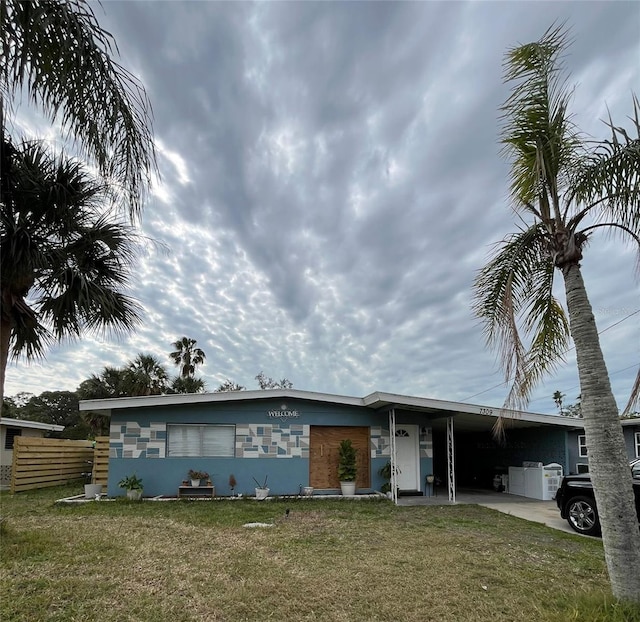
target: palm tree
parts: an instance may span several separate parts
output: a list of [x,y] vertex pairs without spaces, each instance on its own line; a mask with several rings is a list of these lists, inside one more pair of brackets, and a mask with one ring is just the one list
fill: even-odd
[[203,364],[206,358],[205,354],[201,349],[196,347],[196,340],[188,338],[185,336],[171,344],[176,349],[169,355],[172,360],[180,369],[180,377],[185,378],[194,376],[196,367]]
[[127,367],[127,375],[128,395],[137,396],[159,395],[167,392],[169,384],[169,377],[166,370],[157,357],[149,354],[144,354],[140,353]]
[[157,172],[155,150],[151,126],[151,108],[143,86],[134,76],[111,58],[118,51],[113,37],[98,25],[92,3],[86,0],[0,0],[0,27],[3,60],[0,66],[0,126],[3,142],[8,139],[5,135],[7,107],[11,107],[12,95],[26,93],[31,101],[42,109],[52,122],[56,119],[76,139],[82,155],[94,160],[101,174],[119,185],[117,192],[125,201],[132,216],[139,215],[151,175]]
[[[632,482],[618,412],[599,342],[598,332],[580,268],[583,251],[596,232],[608,230],[640,248],[640,104],[634,95],[634,137],[608,119],[609,138],[596,144],[586,141],[573,125],[568,110],[572,92],[565,80],[560,56],[568,45],[568,33],[561,27],[551,27],[539,41],[509,49],[505,59],[505,81],[514,85],[503,107],[502,143],[511,163],[511,204],[525,224],[496,248],[488,264],[479,272],[475,282],[475,311],[484,322],[488,343],[499,350],[507,378],[514,378],[506,406],[519,408],[525,406],[535,384],[560,361],[572,337],[576,350],[581,392],[581,405],[589,453],[590,469],[602,526],[605,554],[614,596],[639,602],[640,596],[640,558],[640,535],[633,502]],[[551,291],[556,270],[563,276],[568,316]]]
[[173,379],[169,392],[186,394],[189,393],[204,393],[206,389],[206,383],[202,378],[191,376],[184,377],[178,376]]
[[105,366],[99,376],[94,374],[81,383],[76,391],[80,400],[101,399],[110,398],[125,397],[129,396],[128,377],[128,370],[121,368],[117,368],[109,366]]
[[99,332],[108,329],[128,331],[140,320],[138,304],[123,292],[129,281],[132,262],[135,256],[135,233],[131,227],[115,219],[102,209],[107,191],[104,185],[88,174],[79,162],[60,156],[53,156],[38,142],[23,143],[16,148],[9,142],[2,144],[3,180],[0,196],[0,291],[0,398],[3,393],[6,367],[9,354],[31,358],[41,356],[49,342],[76,337],[87,331]]
[[245,387],[229,379],[227,379],[219,385],[213,392],[225,392],[240,391],[245,390]]

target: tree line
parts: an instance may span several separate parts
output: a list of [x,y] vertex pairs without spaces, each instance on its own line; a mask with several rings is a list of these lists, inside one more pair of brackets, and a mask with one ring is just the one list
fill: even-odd
[[[35,421],[65,426],[63,432],[51,432],[49,436],[55,438],[84,439],[106,434],[109,430],[109,418],[99,412],[79,412],[79,401],[84,400],[172,394],[202,393],[207,390],[206,382],[196,374],[197,369],[206,361],[206,356],[195,340],[185,336],[172,343],[173,350],[167,356],[178,368],[178,375],[172,376],[160,359],[152,354],[140,353],[122,367],[105,366],[99,374],[94,374],[80,383],[75,391],[45,391],[39,395],[23,392],[4,398],[3,413],[5,417]],[[294,387],[293,383],[286,378],[275,380],[260,371],[255,377],[260,390]],[[241,391],[247,388],[227,378],[213,392]]]

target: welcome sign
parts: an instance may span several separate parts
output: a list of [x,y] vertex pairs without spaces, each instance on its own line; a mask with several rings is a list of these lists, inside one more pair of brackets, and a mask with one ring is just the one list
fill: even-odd
[[295,419],[301,416],[299,412],[300,411],[289,409],[286,404],[282,404],[279,410],[271,410],[266,413],[269,418],[274,418],[279,419],[283,421],[290,419]]

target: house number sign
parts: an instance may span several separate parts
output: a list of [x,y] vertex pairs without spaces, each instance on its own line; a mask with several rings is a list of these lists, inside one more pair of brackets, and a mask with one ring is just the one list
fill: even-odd
[[279,410],[271,410],[267,412],[267,416],[271,418],[275,418],[283,420],[299,418],[301,414],[296,410],[292,410],[288,408],[286,404],[282,404]]

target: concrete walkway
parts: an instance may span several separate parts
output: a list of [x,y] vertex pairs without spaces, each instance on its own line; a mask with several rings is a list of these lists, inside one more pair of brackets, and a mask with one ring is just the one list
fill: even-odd
[[[552,528],[576,535],[579,535],[570,528],[566,520],[562,519],[555,501],[543,501],[505,493],[498,493],[488,490],[460,490],[456,495],[456,504],[475,504],[527,520],[544,524]],[[445,490],[437,490],[437,496],[400,497],[398,504],[402,506],[427,505],[450,505]]]

